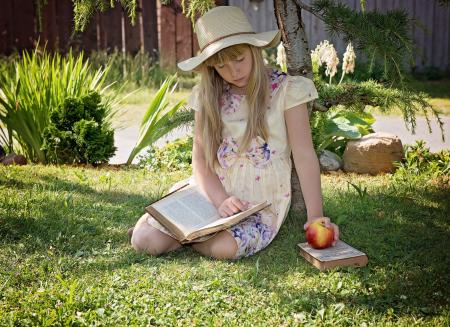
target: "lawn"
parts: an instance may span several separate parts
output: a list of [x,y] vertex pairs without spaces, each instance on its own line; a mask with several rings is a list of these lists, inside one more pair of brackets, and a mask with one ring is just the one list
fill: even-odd
[[[188,172],[164,174],[129,168],[120,170],[30,165],[23,167],[0,167],[0,325],[135,325],[280,326],[315,325],[324,326],[387,326],[449,326],[450,316],[450,219],[450,185],[439,180],[402,182],[393,180],[390,175],[362,176],[352,174],[322,175],[325,213],[340,223],[342,239],[368,254],[370,264],[362,268],[340,268],[321,273],[299,256],[295,245],[305,239],[301,228],[306,218],[290,214],[275,239],[266,249],[251,257],[236,261],[221,261],[203,257],[187,246],[178,251],[158,257],[135,253],[130,247],[126,231],[143,212],[144,205],[162,195],[172,183],[188,176]],[[361,197],[347,181],[367,190],[367,195]]]

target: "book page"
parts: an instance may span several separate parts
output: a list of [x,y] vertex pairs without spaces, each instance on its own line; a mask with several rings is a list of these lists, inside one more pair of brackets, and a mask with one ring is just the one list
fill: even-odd
[[320,261],[331,261],[343,259],[365,255],[366,254],[354,248],[342,241],[338,241],[336,246],[323,249],[315,249],[311,247],[308,243],[303,243],[299,244],[300,247],[315,258]]
[[231,216],[226,217],[222,218],[219,217],[218,219],[212,222],[207,225],[202,227],[202,229],[206,229],[211,228],[222,225],[226,225],[228,222],[232,222],[235,221],[241,217],[246,217],[255,212],[256,212],[269,205],[267,202],[263,202],[256,204],[252,205],[247,209],[243,211],[241,211]]
[[220,217],[217,210],[213,204],[198,191],[196,187],[191,187],[175,193],[170,196],[151,205],[163,215],[170,218],[172,222],[183,230],[188,231],[195,230],[214,221]]

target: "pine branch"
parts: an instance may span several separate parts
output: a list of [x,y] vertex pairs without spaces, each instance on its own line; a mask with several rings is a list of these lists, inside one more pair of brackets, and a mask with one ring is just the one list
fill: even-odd
[[168,121],[166,126],[169,130],[173,130],[178,127],[185,126],[183,127],[191,126],[193,125],[194,119],[194,111],[185,109],[181,109],[174,113],[174,114]]
[[319,13],[313,10],[315,9],[311,6],[304,3],[300,0],[294,0],[294,1],[297,5],[298,6],[302,9],[306,11],[307,11],[315,16],[321,20],[324,21],[324,17],[319,14]]
[[209,10],[215,7],[215,1],[213,0],[189,0],[188,4],[187,5],[187,0],[182,0],[182,4],[183,14],[188,18],[190,18],[193,27],[195,26],[195,22],[197,18],[205,13]]
[[74,8],[74,32],[84,32],[90,20],[96,12],[103,12],[109,9],[115,8],[116,2],[120,4],[130,18],[131,20],[131,24],[134,25],[136,18],[136,12],[138,7],[137,0],[72,0]]
[[367,105],[374,107],[378,107],[383,113],[397,108],[401,110],[406,127],[415,133],[416,123],[416,114],[420,112],[424,114],[430,134],[431,130],[429,114],[435,117],[441,131],[441,135],[443,142],[445,139],[443,128],[443,122],[438,113],[427,101],[428,95],[422,92],[418,93],[408,89],[403,89],[387,87],[372,80],[361,82],[349,82],[338,85],[329,85],[324,82],[315,80],[315,82],[320,96],[318,102],[328,108],[334,107],[339,105],[356,112],[362,112]]

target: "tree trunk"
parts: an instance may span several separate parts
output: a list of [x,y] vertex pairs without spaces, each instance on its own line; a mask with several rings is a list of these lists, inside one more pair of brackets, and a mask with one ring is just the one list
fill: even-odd
[[[281,31],[282,41],[286,51],[288,73],[291,75],[301,75],[312,79],[313,77],[309,46],[301,15],[301,10],[293,0],[274,0],[274,9],[278,26]],[[291,181],[292,196],[291,203],[291,209],[298,213],[306,214],[306,209],[300,185],[294,162],[292,166]],[[308,107],[308,111],[311,112],[312,107]]]

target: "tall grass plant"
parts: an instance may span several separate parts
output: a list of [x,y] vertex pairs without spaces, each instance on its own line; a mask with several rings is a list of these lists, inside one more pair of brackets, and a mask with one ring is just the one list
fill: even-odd
[[[99,69],[106,66],[110,67],[106,82],[109,83],[117,82],[122,85],[124,83],[127,90],[134,90],[138,88],[145,88],[158,89],[162,84],[171,74],[169,71],[161,67],[159,61],[149,53],[144,53],[140,51],[135,54],[127,53],[125,54],[117,50],[111,52],[103,51],[90,52],[89,59],[94,69]],[[192,88],[198,78],[190,74],[186,74],[177,76],[178,88]]]
[[[107,121],[111,121],[116,112],[114,108],[117,101],[117,95],[105,92],[112,85],[106,82],[109,66],[103,67],[93,70],[89,60],[84,60],[83,53],[75,55],[71,52],[64,56],[57,53],[50,54],[44,49],[36,48],[32,53],[24,52],[21,57],[13,58],[10,62],[11,68],[0,69],[0,121],[9,134],[9,139],[5,140],[11,152],[16,145],[15,151],[24,153],[33,162],[46,163],[47,161],[44,153],[41,148],[43,143],[42,132],[48,126],[50,112],[68,97],[79,97],[93,91],[98,92],[102,97],[103,103],[107,109]],[[13,139],[15,145],[11,144]]]
[[187,110],[179,110],[185,102],[185,100],[181,100],[173,105],[169,105],[169,98],[173,93],[177,86],[176,79],[176,75],[172,75],[164,81],[152,100],[142,120],[140,127],[138,139],[127,160],[127,164],[131,164],[136,155],[142,151],[146,147],[150,146],[160,138],[179,126],[192,123],[193,119],[193,115],[191,111]]

